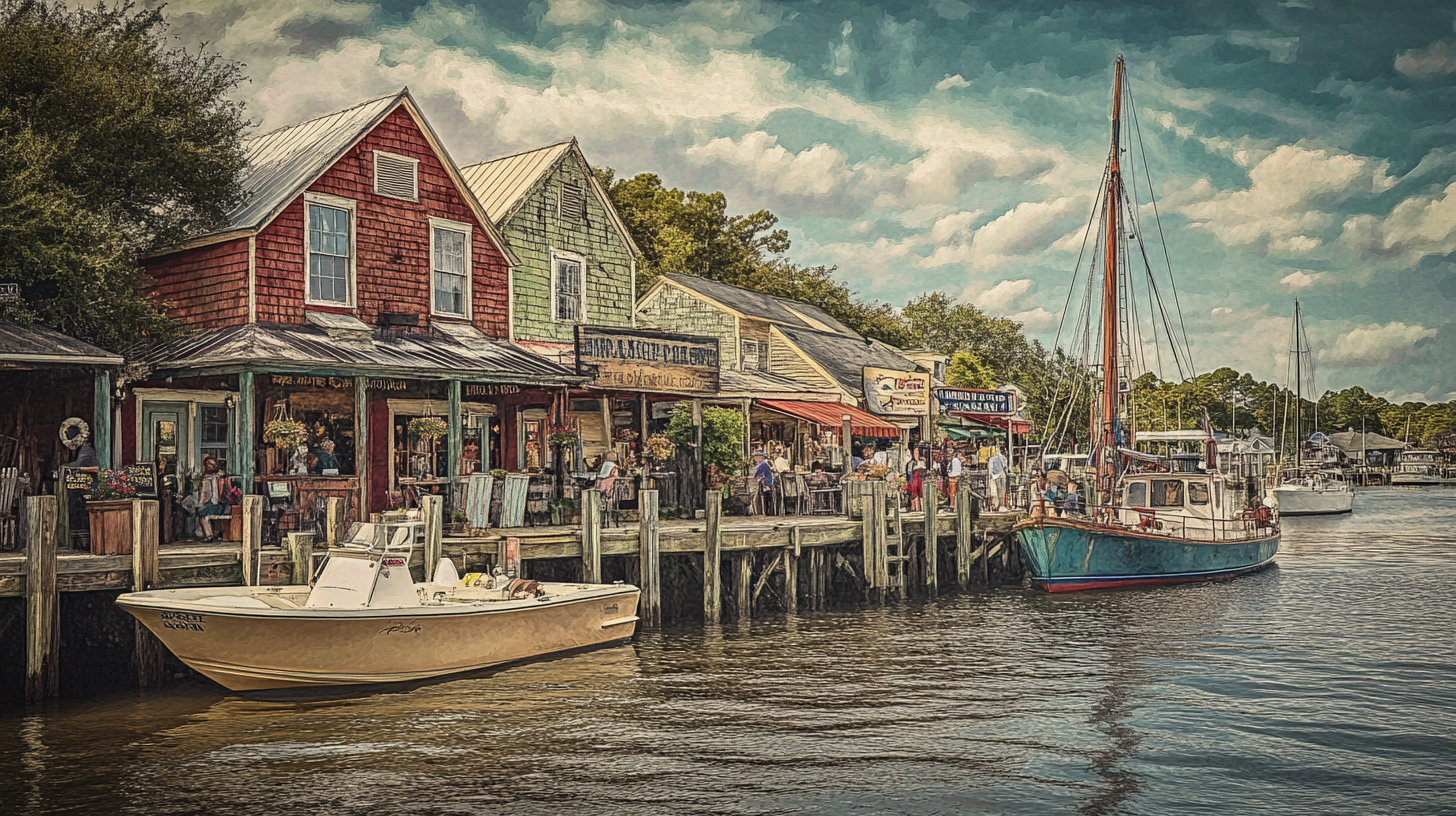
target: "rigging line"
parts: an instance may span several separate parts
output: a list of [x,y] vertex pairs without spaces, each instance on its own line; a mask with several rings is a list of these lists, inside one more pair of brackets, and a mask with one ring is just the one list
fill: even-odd
[[[1089,217],[1082,244],[1074,269],[1074,274],[1069,284],[1067,299],[1064,305],[1063,320],[1059,322],[1058,331],[1054,341],[1054,347],[1060,344],[1061,328],[1065,319],[1066,311],[1070,304],[1072,295],[1076,287],[1076,281],[1081,268],[1081,263],[1086,251],[1088,240],[1091,236],[1091,231],[1093,222],[1099,209],[1098,204],[1101,200],[1101,193],[1095,201],[1092,213]],[[1105,182],[1110,171],[1110,163],[1104,169],[1101,188],[1105,188]],[[1091,267],[1089,264],[1089,278]]]
[[[1189,370],[1185,373],[1182,360],[1178,357],[1179,347],[1176,341],[1176,336],[1168,322],[1168,315],[1165,303],[1162,298],[1160,290],[1154,288],[1154,294],[1157,299],[1166,332],[1169,338],[1169,346],[1179,370],[1179,375],[1182,380],[1191,379],[1194,375],[1190,349],[1184,348],[1184,352]],[[1145,263],[1150,264],[1146,256],[1146,252],[1144,247],[1143,252]]]
[[[1147,158],[1145,149],[1142,153],[1145,175],[1148,180],[1150,199],[1162,249],[1168,269],[1172,292],[1179,319],[1179,325],[1182,330],[1191,376],[1197,373],[1191,355],[1191,347],[1176,285],[1176,278],[1173,274],[1165,236],[1162,228],[1160,215],[1155,192],[1152,188],[1150,172],[1147,167]],[[1128,105],[1132,112],[1132,125],[1138,134],[1139,143],[1142,144],[1140,125],[1136,106],[1131,103],[1131,88],[1130,83],[1126,89],[1128,96]]]

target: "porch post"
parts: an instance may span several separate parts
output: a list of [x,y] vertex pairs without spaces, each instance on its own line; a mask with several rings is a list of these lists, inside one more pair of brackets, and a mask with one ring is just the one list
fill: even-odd
[[362,522],[369,520],[369,508],[368,504],[370,495],[369,470],[369,443],[368,434],[369,422],[367,398],[367,377],[357,375],[354,379],[355,390],[355,474],[359,486],[358,507],[358,520]]
[[462,385],[459,379],[451,379],[448,384],[448,401],[447,405],[448,419],[447,453],[448,459],[447,468],[452,483],[460,481],[460,460],[463,448],[463,420],[461,411]]
[[111,373],[107,369],[96,372],[94,380],[93,414],[91,442],[95,450],[100,468],[112,469],[112,442]]
[[255,455],[255,406],[254,373],[250,371],[239,372],[239,394],[237,406],[237,441],[238,451],[236,472],[240,479],[243,493],[250,494],[255,492],[254,477]]

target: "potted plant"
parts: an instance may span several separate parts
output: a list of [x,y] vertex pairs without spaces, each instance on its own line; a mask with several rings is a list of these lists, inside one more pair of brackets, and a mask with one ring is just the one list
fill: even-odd
[[97,473],[87,497],[87,508],[90,531],[91,552],[98,554],[112,554],[123,555],[132,553],[132,500],[136,495],[136,490],[125,471],[100,469]]
[[283,406],[279,405],[276,410],[274,418],[264,426],[263,441],[283,450],[292,451],[305,442],[307,435],[307,428],[304,423],[293,419],[288,415]]
[[559,447],[568,447],[573,445],[577,442],[579,435],[576,429],[570,426],[553,426],[548,435],[548,440],[551,445]]
[[672,459],[676,451],[676,446],[665,434],[653,434],[647,438],[643,445],[643,456],[655,467],[660,467]]
[[449,516],[449,521],[446,526],[446,533],[457,536],[465,535],[467,531],[467,518],[464,512],[459,510],[451,510]]
[[435,441],[448,435],[448,425],[445,420],[436,416],[429,415],[410,419],[406,430],[412,438]]

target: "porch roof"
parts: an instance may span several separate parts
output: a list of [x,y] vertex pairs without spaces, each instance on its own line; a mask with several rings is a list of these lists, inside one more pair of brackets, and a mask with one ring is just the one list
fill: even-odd
[[44,326],[20,324],[0,319],[0,365],[9,368],[33,368],[71,365],[118,366],[122,364],[122,357]]

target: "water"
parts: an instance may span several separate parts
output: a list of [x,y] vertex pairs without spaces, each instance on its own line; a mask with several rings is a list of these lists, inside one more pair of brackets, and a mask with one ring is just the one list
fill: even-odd
[[303,702],[270,702],[230,697],[203,683],[58,705],[41,714],[0,713],[0,811],[28,813],[244,814],[285,813],[549,814],[774,813],[1127,813],[1456,813],[1456,489],[1364,489],[1353,516],[1290,519],[1277,568],[1230,582],[1139,591],[1053,596],[1012,589],[895,606],[647,634],[634,644],[386,693]]

